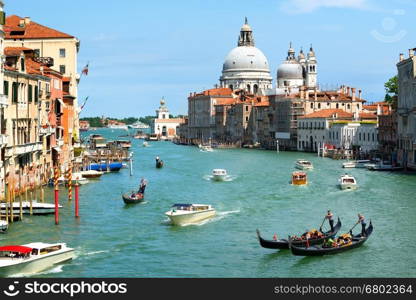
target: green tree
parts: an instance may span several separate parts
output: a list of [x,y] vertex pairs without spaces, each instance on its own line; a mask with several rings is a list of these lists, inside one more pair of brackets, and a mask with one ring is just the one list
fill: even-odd
[[398,76],[396,75],[388,80],[384,85],[386,92],[385,101],[390,103],[391,105],[395,107],[397,105],[398,93]]

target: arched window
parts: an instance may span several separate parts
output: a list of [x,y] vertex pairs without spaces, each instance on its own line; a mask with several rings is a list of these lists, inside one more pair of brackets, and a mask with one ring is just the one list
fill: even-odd
[[248,83],[247,87],[247,91],[250,92],[251,92],[251,87]]
[[229,87],[232,91],[233,89],[233,85],[229,85]]
[[310,107],[312,110],[314,106],[313,102],[311,102]]
[[257,94],[258,92],[258,86],[256,83],[253,88],[254,89],[254,93]]
[[321,104],[319,102],[318,104],[318,109],[322,108],[321,107]]
[[166,136],[167,134],[167,130],[166,126],[163,126],[162,129],[162,136]]
[[339,104],[337,102],[336,107],[336,109],[339,109]]

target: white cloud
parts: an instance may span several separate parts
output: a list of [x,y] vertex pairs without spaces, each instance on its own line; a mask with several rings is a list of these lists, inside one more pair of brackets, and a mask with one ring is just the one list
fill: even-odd
[[368,0],[335,0],[337,1],[331,0],[287,0],[281,5],[281,9],[285,12],[291,14],[295,14],[310,13],[317,10],[321,8],[347,8],[364,10],[370,7]]

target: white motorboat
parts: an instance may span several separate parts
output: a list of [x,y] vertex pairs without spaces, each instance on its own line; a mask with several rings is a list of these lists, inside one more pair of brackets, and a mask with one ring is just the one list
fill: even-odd
[[169,217],[173,225],[181,225],[194,224],[215,216],[216,212],[214,208],[210,205],[202,204],[174,204],[171,210],[164,214]]
[[212,174],[212,176],[213,180],[218,181],[224,181],[226,179],[227,175],[227,171],[224,169],[213,169]]
[[213,148],[211,146],[207,145],[203,145],[200,147],[201,151],[206,152],[213,152]]
[[97,178],[101,177],[104,173],[104,172],[93,170],[87,170],[85,171],[81,171],[80,173],[83,178]]
[[[42,203],[38,202],[34,199],[32,202],[32,211],[34,215],[42,215],[53,214],[55,211],[55,204],[47,203]],[[30,214],[30,205],[31,207],[30,201],[22,201],[22,210],[23,214]],[[13,202],[13,214],[15,215],[19,215],[20,211],[20,202]],[[0,211],[2,215],[6,215],[6,208],[9,209],[9,203],[1,203],[0,206]],[[59,205],[59,208],[62,208],[62,205]]]
[[16,275],[22,276],[25,275],[32,275],[43,271],[63,262],[71,260],[74,256],[74,249],[67,247],[65,243],[48,244],[39,242],[37,243],[32,243],[24,245],[12,246],[6,246],[0,247],[0,277],[6,277]]
[[8,221],[6,220],[0,220],[0,232],[3,232],[7,231],[8,227]]
[[144,141],[142,145],[144,147],[148,147],[149,145],[149,143],[145,141]]
[[392,165],[390,162],[386,162],[380,161],[379,163],[375,164],[367,164],[366,167],[368,170],[375,171],[398,171],[403,170],[403,167],[397,166]]
[[[81,172],[79,173],[72,173],[72,182],[74,185],[77,181],[79,183],[77,184],[83,185],[89,183],[88,179],[84,178]],[[60,176],[58,179],[58,183],[61,184],[67,183],[67,181],[68,181],[66,176]]]
[[298,159],[300,160],[297,160],[295,165],[297,169],[304,170],[308,170],[313,169],[313,164],[309,161],[302,159]]
[[356,180],[353,176],[346,174],[344,175],[342,175],[339,180],[340,184],[340,188],[343,190],[350,189],[355,189],[357,188],[357,184]]
[[349,161],[342,164],[342,167],[345,168],[365,168],[367,164],[369,164],[372,162],[369,160],[358,160],[354,161]]

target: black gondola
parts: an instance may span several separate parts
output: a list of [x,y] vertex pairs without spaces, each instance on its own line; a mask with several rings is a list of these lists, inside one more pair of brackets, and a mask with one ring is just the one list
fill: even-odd
[[142,193],[135,193],[135,197],[132,197],[131,194],[123,194],[122,197],[125,204],[134,204],[139,203],[144,201],[144,194]]
[[164,164],[163,160],[157,160],[156,163],[156,168],[162,168]]
[[[257,229],[256,231],[260,245],[264,248],[273,249],[289,249],[289,242],[287,239],[267,240],[261,237],[260,231]],[[324,232],[324,236],[322,238],[310,239],[309,240],[309,245],[313,245],[323,243],[325,239],[334,237],[338,232],[342,225],[340,220],[338,217],[338,221],[337,223],[334,227],[334,231],[330,231]],[[291,243],[296,246],[306,246],[306,240],[295,240]]]
[[352,243],[348,244],[344,246],[334,247],[323,247],[323,245],[316,245],[309,247],[302,247],[296,246],[292,244],[290,245],[292,253],[299,256],[320,256],[339,253],[359,247],[364,244],[372,233],[373,229],[373,226],[370,220],[370,224],[366,230],[366,235],[363,237],[361,233],[357,235],[352,236]]

